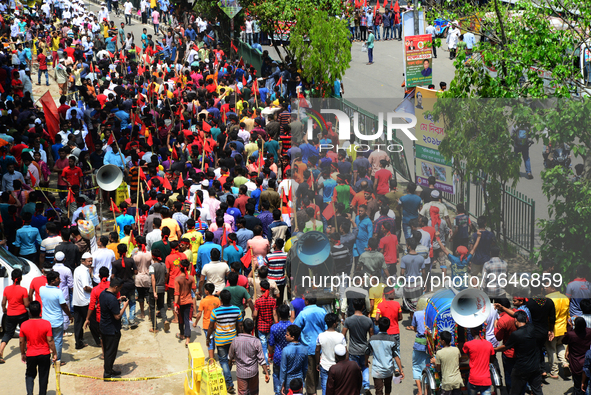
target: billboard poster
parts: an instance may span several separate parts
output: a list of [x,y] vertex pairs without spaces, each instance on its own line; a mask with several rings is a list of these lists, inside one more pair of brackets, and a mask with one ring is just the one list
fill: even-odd
[[443,121],[434,122],[433,117],[428,113],[433,111],[434,104],[437,99],[437,91],[421,87],[417,87],[415,97],[415,115],[417,118],[417,124],[415,128],[415,134],[417,138],[415,148],[416,160],[415,164],[416,184],[423,186],[428,186],[428,178],[433,175],[436,179],[436,188],[447,193],[454,193],[453,171],[450,163],[444,159],[438,150],[439,145],[445,136]]
[[237,13],[243,8],[237,0],[219,0],[218,4],[219,6],[230,19],[234,18]]
[[432,84],[432,39],[431,35],[418,35],[414,36],[405,36],[403,43],[404,45],[405,73],[406,88],[421,86],[426,86]]

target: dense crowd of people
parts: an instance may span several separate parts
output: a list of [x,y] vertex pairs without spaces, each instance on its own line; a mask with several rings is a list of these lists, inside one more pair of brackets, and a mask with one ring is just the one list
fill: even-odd
[[[522,288],[508,295],[500,281],[485,281],[483,289],[495,303],[483,327],[468,329],[463,340],[449,332],[440,332],[435,351],[426,346],[425,312],[418,308],[425,292],[430,290],[428,279],[442,272],[452,278],[509,274],[485,217],[478,218],[474,225],[462,204],[450,211],[432,177],[421,191],[412,181],[400,187],[389,154],[383,151],[357,152],[355,138],[341,142],[333,125],[316,125],[312,138],[305,133],[308,88],[290,58],[279,64],[266,55],[261,71],[221,49],[217,24],[193,13],[180,23],[167,0],[140,3],[144,23],[150,15],[155,29],[153,36],[145,30],[139,40],[109,19],[118,11],[112,0],[95,15],[81,1],[46,1],[31,9],[10,2],[0,4],[4,50],[0,55],[0,140],[2,246],[15,256],[29,260],[42,273],[31,280],[28,290],[20,285],[30,267],[6,253],[14,268],[3,296],[4,334],[0,348],[0,363],[4,363],[4,350],[19,327],[20,347],[29,394],[38,375],[40,393],[45,393],[51,364],[69,362],[62,355],[64,336],[72,335],[77,350],[86,347],[89,340],[103,351],[104,379],[121,376],[114,364],[122,332],[137,330],[143,320],[151,333],[171,333],[170,324],[176,324],[175,337],[187,346],[196,327],[203,327],[209,357],[219,359],[229,394],[256,394],[259,389],[259,365],[276,394],[291,393],[342,395],[371,394],[370,370],[376,395],[389,394],[404,377],[406,363],[421,394],[422,371],[430,364],[441,371],[441,387],[444,394],[456,394],[465,386],[484,395],[491,392],[490,361],[498,368],[497,352],[501,352],[505,383],[510,394],[521,394],[524,389],[539,394],[544,379],[572,376],[576,394],[585,392],[591,373],[591,293],[584,266],[561,294],[562,285]],[[297,238],[310,231],[323,232],[330,242],[331,275],[377,276],[379,284],[362,287],[347,281],[329,303],[293,283]],[[52,69],[61,94],[54,114],[51,105],[34,103],[31,74],[46,75]],[[100,169],[107,164],[119,168],[126,183],[122,193],[100,189]],[[400,26],[395,13],[388,11],[380,20],[355,15],[350,22],[354,36],[366,26]],[[400,354],[401,329],[416,332],[412,356]],[[246,40],[259,41],[257,22],[247,18]],[[386,279],[399,277],[406,279],[401,295]],[[461,376],[462,354],[469,356],[469,377]],[[410,326],[400,328],[404,310],[410,313]],[[543,264],[544,273],[555,273],[551,261]],[[126,3],[122,6],[126,17],[132,11]],[[339,141],[339,150],[324,148]],[[546,374],[545,354],[551,367]]]

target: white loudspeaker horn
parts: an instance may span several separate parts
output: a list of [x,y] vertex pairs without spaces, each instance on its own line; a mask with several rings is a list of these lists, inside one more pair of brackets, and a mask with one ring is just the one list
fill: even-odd
[[117,189],[121,184],[123,180],[123,174],[119,167],[109,164],[110,165],[105,165],[100,168],[97,173],[96,176],[97,183],[100,188],[105,191],[113,191]]
[[476,289],[468,288],[458,293],[454,298],[450,307],[451,314],[455,322],[459,325],[465,328],[474,328],[483,324],[490,314],[493,307],[488,296],[483,292]]

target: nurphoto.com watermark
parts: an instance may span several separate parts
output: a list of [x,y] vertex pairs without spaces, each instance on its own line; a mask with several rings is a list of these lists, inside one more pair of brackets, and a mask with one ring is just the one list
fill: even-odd
[[341,275],[325,276],[301,276],[301,284],[304,289],[329,289],[332,293],[344,287],[352,287],[368,289],[383,284],[389,287],[403,288],[408,287],[426,287],[431,289],[442,288],[490,288],[495,287],[504,288],[509,286],[526,288],[530,286],[535,288],[540,287],[560,287],[563,281],[561,273],[547,273],[541,274],[535,273],[531,275],[523,273],[519,276],[503,274],[498,275],[491,273],[485,276],[473,276],[465,273],[461,276],[450,276],[446,274],[429,274],[424,278],[420,276],[387,276],[384,283],[379,276],[371,276],[366,273],[362,276],[357,275],[351,276],[341,272]]

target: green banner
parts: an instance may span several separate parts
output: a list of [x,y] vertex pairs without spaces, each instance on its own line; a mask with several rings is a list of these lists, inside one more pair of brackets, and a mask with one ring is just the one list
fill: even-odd
[[438,150],[422,146],[417,144],[416,146],[416,157],[422,159],[427,160],[431,162],[446,166],[452,166],[451,162],[446,161],[444,157],[440,153]]

